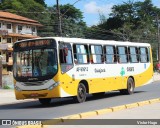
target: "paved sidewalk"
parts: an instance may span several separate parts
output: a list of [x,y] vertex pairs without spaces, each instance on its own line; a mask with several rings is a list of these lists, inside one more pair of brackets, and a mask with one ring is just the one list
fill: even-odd
[[24,102],[32,101],[35,99],[30,99],[20,100],[16,100],[15,96],[14,91],[13,89],[0,89],[0,105],[9,104],[17,103]]
[[[76,125],[76,121],[72,123],[74,125],[49,125],[45,127],[48,128],[81,128],[107,128],[105,127],[114,128],[147,128],[160,128],[160,125],[141,125],[137,123],[141,123],[138,121],[142,121],[146,119],[153,122],[149,122],[153,124],[160,123],[160,101],[159,103],[155,103],[139,107],[128,109],[123,110],[115,112],[113,112],[97,116],[90,117],[85,119],[98,119],[96,120],[102,119],[106,119],[107,122],[107,119],[124,119],[120,121],[128,121],[126,119],[136,119],[135,124],[136,125],[104,125]],[[152,120],[155,119],[159,119],[158,123],[157,120]],[[97,121],[95,120],[94,120],[95,122]],[[127,122],[125,123],[127,124]]]
[[156,73],[158,72],[154,73],[153,77],[153,81],[156,81],[160,80],[160,73]]

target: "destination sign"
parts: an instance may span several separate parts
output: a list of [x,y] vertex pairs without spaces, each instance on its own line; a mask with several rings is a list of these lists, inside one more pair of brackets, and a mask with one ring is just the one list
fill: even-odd
[[36,40],[32,41],[25,41],[17,44],[17,47],[22,48],[28,47],[41,46],[46,46],[50,45],[51,40]]

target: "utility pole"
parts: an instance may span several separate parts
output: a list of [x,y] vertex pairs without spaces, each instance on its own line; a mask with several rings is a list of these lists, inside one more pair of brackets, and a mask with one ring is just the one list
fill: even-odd
[[157,14],[157,34],[158,38],[157,36],[158,42],[158,62],[160,59],[160,36],[159,23],[159,16]]
[[58,23],[58,36],[62,36],[62,34],[61,21],[60,11],[59,4],[59,0],[57,0],[57,11]]
[[2,57],[0,55],[0,88],[2,88]]

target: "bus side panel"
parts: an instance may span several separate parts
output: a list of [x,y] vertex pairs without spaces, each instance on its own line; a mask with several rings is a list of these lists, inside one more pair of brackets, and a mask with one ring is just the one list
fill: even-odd
[[77,90],[79,82],[79,80],[73,80],[73,78],[68,75],[66,74],[68,73],[63,73],[65,74],[61,74],[60,77],[60,87],[59,85],[60,93],[60,97],[66,97],[73,96],[77,95]]
[[[123,66],[126,74],[123,76],[117,75],[119,76],[109,75],[110,76],[104,74],[103,77],[99,78],[98,78],[93,77],[95,75],[93,72],[83,73],[78,73],[74,70],[76,69],[75,67],[71,70],[66,73],[60,75],[60,80],[61,82],[60,87],[61,97],[73,96],[77,95],[77,91],[78,85],[81,80],[86,80],[88,83],[89,89],[89,93],[93,93],[110,91],[115,90],[126,89],[127,87],[127,83],[128,77],[132,76],[134,78],[135,82],[135,87],[141,86],[150,82],[151,82],[153,73],[153,64],[151,63],[139,63],[134,66],[135,72],[131,72],[127,71],[127,66],[131,67],[135,64],[129,65],[124,65],[117,64],[113,65],[119,68],[118,69],[108,68],[108,71],[105,73],[109,72],[110,74],[111,70],[117,74],[120,74],[121,68]],[[138,73],[139,69],[141,69],[141,72]],[[75,79],[72,78],[73,74],[75,77]],[[89,69],[87,70],[91,71],[93,68]],[[87,75],[83,77],[82,76],[83,74]],[[94,75],[92,76],[91,76],[92,73]]]
[[[152,62],[147,64],[149,64],[149,68],[140,74],[139,75],[135,75],[135,81],[136,79],[135,85],[136,87],[146,85],[144,84],[148,84],[152,82],[153,82],[153,66],[152,59],[152,55],[150,55],[151,57],[150,62]],[[141,67],[145,69],[146,67],[146,63],[141,64],[144,65]],[[151,54],[151,51],[150,52]]]

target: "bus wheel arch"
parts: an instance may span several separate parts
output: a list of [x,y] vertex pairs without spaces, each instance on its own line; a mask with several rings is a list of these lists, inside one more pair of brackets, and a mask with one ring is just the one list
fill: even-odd
[[89,90],[88,87],[88,82],[84,80],[81,80],[78,85],[77,90],[77,95],[73,97],[76,102],[80,103],[85,102],[86,98],[86,94],[87,94]]
[[125,94],[130,95],[134,93],[135,84],[135,80],[133,76],[129,76],[127,82],[126,87],[127,85],[126,89],[124,89],[120,90],[121,95],[122,94]]

